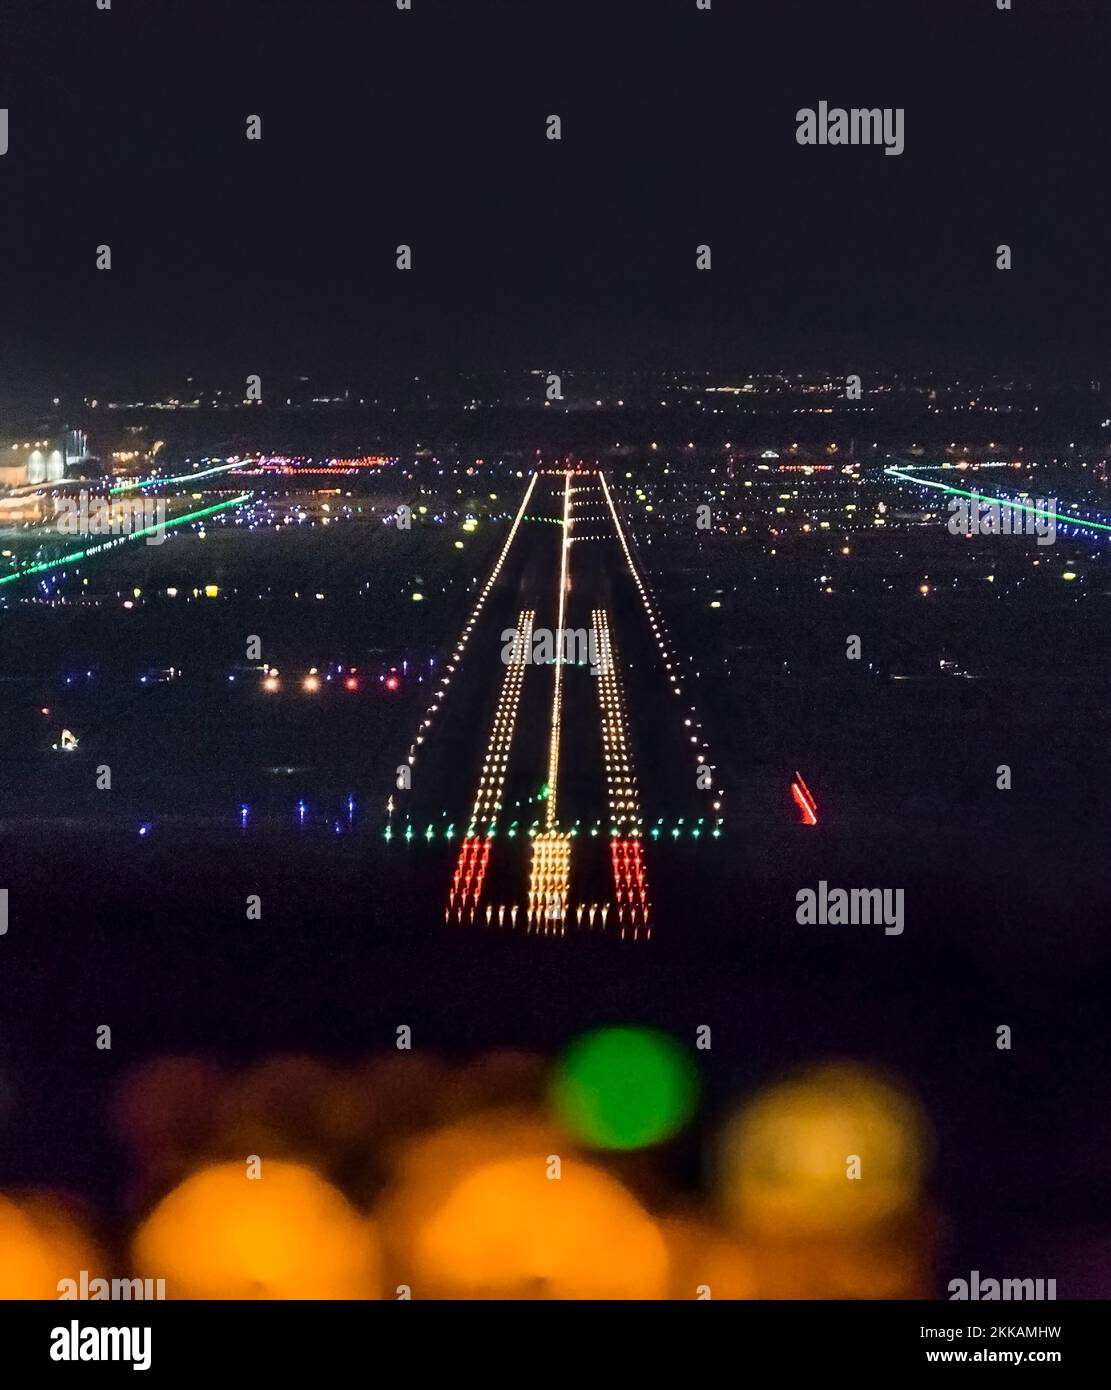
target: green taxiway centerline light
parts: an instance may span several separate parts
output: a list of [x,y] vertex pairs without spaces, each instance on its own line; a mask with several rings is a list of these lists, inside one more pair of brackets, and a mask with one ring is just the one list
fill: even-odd
[[22,578],[73,563],[93,556],[107,549],[114,548],[121,543],[132,542],[157,531],[168,531],[187,523],[239,504],[253,497],[253,490],[226,501],[161,523],[157,523],[66,555],[54,560],[41,562],[0,578],[0,585],[10,583]]
[[1034,512],[1037,517],[1048,518],[1084,527],[1089,527],[1111,532],[1111,524],[1097,522],[1067,514],[1057,512],[1003,497],[979,492],[973,492],[918,477],[895,468],[886,468],[884,473],[916,485],[932,488],[950,494],[979,499],[985,502],[996,502],[1015,509]]
[[677,1133],[690,1119],[697,1105],[698,1077],[691,1058],[672,1038],[656,1030],[633,1027],[611,1027],[593,1031],[575,1041],[560,1061],[550,1084],[549,1099],[560,1120],[578,1140],[601,1148],[631,1150],[659,1143]]

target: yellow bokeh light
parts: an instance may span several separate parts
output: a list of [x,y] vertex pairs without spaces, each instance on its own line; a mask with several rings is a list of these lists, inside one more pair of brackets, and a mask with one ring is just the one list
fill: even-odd
[[723,1203],[739,1228],[749,1234],[802,1235],[857,1233],[913,1211],[918,1199],[924,1165],[925,1129],[917,1106],[889,1081],[862,1067],[829,1063],[761,1094],[727,1128],[722,1139],[720,1175]]

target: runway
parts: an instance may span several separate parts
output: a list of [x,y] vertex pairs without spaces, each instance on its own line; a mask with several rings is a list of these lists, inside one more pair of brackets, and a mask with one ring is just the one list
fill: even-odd
[[480,590],[405,757],[387,808],[389,835],[455,838],[459,842],[444,904],[445,923],[560,934],[575,930],[611,931],[631,939],[650,938],[655,925],[650,862],[664,840],[721,836],[725,798],[697,710],[653,595],[644,579],[613,489],[600,469],[570,466],[531,474],[504,545]]

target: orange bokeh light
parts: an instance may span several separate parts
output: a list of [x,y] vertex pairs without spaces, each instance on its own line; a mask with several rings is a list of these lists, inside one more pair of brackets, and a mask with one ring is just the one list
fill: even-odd
[[145,1277],[165,1277],[167,1297],[192,1299],[353,1299],[378,1297],[379,1285],[377,1240],[371,1224],[359,1215],[339,1191],[305,1165],[263,1159],[259,1179],[248,1178],[246,1162],[216,1164],[193,1175],[162,1200],[141,1227],[134,1241],[135,1271]]
[[428,1279],[448,1297],[576,1299],[649,1299],[666,1297],[668,1264],[665,1244],[653,1221],[621,1184],[604,1172],[570,1155],[561,1160],[561,1176],[549,1178],[550,1156],[540,1153],[486,1164],[459,1179],[440,1206],[423,1223],[416,1238],[417,1280]]
[[668,1248],[655,1222],[619,1181],[581,1157],[567,1137],[544,1116],[528,1109],[506,1109],[477,1115],[411,1142],[399,1157],[396,1183],[383,1209],[383,1239],[388,1248],[389,1283],[409,1284],[414,1298],[594,1299],[667,1297]]
[[77,1279],[82,1269],[104,1274],[103,1257],[93,1242],[53,1199],[43,1196],[20,1197],[18,1201],[0,1196],[0,1300],[58,1299],[58,1283],[64,1279]]

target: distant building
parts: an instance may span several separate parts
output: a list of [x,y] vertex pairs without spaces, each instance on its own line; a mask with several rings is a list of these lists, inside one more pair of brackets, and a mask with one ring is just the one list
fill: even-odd
[[87,437],[81,430],[67,430],[62,435],[34,440],[0,441],[0,488],[5,490],[56,483],[71,478],[80,478],[99,475],[98,461],[89,453]]

